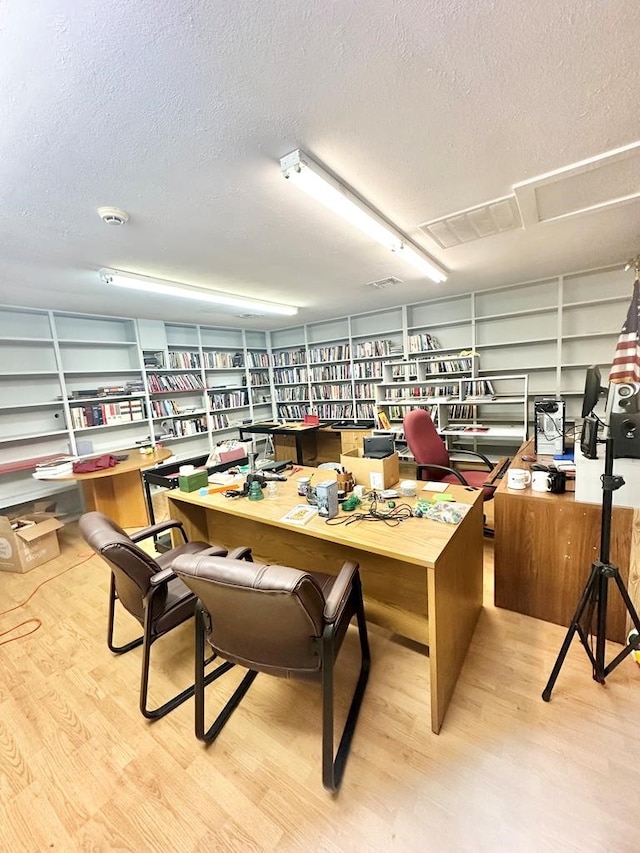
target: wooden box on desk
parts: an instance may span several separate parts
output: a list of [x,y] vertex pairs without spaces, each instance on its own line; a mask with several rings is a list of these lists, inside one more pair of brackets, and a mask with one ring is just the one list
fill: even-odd
[[395,485],[399,480],[399,458],[396,452],[382,459],[364,458],[362,449],[354,449],[341,454],[340,463],[348,472],[352,473],[356,484],[362,485],[368,488],[385,489]]

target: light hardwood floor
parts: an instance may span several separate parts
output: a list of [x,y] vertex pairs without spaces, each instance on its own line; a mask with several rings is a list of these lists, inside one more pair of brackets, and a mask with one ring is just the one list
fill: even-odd
[[[137,710],[140,649],[116,658],[105,647],[108,570],[97,557],[90,557],[73,524],[61,531],[62,557],[25,575],[0,573],[3,611],[25,599],[37,585],[72,565],[77,566],[43,586],[25,607],[0,617],[0,632],[30,616],[42,619],[42,627],[30,636],[0,647],[0,850],[13,851],[276,851],[609,851],[628,853],[640,850],[640,666],[628,659],[600,686],[593,682],[585,653],[576,643],[568,655],[549,705],[539,697],[564,637],[564,629],[493,607],[491,542],[485,542],[485,607],[440,736],[432,735],[429,725],[429,688],[425,652],[371,625],[372,671],[342,787],[336,798],[323,791],[320,770],[320,711],[318,687],[260,676],[216,743],[207,749],[193,737],[193,701],[152,725]],[[152,696],[159,700],[192,678],[192,627],[183,626],[153,648]],[[338,701],[343,712],[357,661],[355,637],[349,635],[339,668]],[[209,688],[211,706],[229,695],[238,678],[235,672]],[[121,621],[124,634],[132,637],[132,622]]]

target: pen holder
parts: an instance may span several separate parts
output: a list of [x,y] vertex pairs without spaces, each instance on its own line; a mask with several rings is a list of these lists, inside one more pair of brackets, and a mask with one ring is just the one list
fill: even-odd
[[345,492],[346,495],[353,491],[354,485],[355,485],[352,473],[348,472],[346,473],[337,473],[337,477],[338,489]]

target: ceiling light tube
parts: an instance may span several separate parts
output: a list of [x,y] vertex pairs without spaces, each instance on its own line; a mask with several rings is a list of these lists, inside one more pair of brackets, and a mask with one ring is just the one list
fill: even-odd
[[347,187],[327,172],[317,163],[305,153],[298,149],[280,159],[281,174],[306,193],[380,244],[397,254],[429,278],[437,283],[445,281],[447,277],[444,271],[422,251],[411,243],[404,235],[360,199]]
[[137,290],[161,296],[171,296],[190,299],[197,301],[245,309],[267,314],[290,316],[296,315],[298,311],[297,307],[277,303],[265,302],[205,289],[176,282],[154,278],[132,273],[109,269],[101,269],[98,274],[101,281],[106,284]]

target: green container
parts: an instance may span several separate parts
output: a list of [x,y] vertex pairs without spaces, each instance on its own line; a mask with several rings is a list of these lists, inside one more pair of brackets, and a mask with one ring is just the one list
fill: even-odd
[[179,475],[178,481],[180,490],[187,492],[192,492],[208,485],[208,473],[206,469],[198,470],[186,475]]

